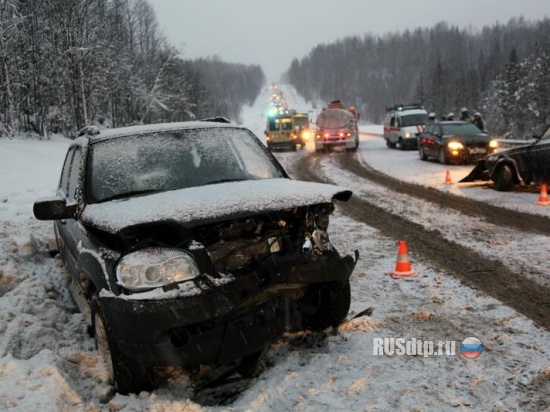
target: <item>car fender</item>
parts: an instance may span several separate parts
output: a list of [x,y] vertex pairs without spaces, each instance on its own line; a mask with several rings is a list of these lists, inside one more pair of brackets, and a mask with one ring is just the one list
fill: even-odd
[[[91,283],[88,287],[92,287],[98,292],[104,289],[118,293],[118,286],[111,282],[108,274],[110,271],[114,271],[114,261],[111,259],[107,259],[103,256],[110,255],[109,253],[101,253],[96,250],[90,249],[82,245],[82,241],[78,243],[78,273],[80,273],[80,284],[87,282],[87,279],[82,279],[83,276],[88,278]],[[87,292],[85,289],[83,292]]]
[[490,180],[494,180],[495,175],[498,169],[504,165],[510,166],[514,174],[514,181],[520,183],[524,183],[524,180],[520,174],[518,166],[515,160],[507,156],[503,156],[497,160],[489,171]]

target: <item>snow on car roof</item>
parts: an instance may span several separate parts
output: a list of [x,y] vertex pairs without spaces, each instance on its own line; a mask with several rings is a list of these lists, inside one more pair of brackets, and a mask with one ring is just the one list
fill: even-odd
[[199,120],[199,121],[176,122],[168,123],[162,123],[142,125],[138,125],[109,129],[103,129],[99,131],[99,134],[87,136],[91,140],[95,141],[113,137],[120,136],[143,134],[162,132],[185,129],[206,128],[233,128],[246,129],[245,127],[237,125],[233,123],[225,123],[223,122]]
[[280,178],[222,183],[158,193],[145,196],[138,196],[85,206],[81,217],[84,222],[111,233],[116,233],[129,226],[148,223],[173,221],[192,226],[209,221],[214,221],[230,217],[242,217],[264,212],[282,210],[314,204],[330,203],[335,197],[345,201],[351,196],[351,192],[338,186]]

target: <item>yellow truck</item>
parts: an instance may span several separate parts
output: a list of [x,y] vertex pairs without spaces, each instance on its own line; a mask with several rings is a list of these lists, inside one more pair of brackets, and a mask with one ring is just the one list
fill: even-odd
[[296,151],[298,147],[303,148],[307,140],[311,135],[310,124],[308,115],[303,113],[298,113],[293,110],[287,110],[282,113],[278,113],[268,117],[265,132],[267,146],[270,150],[279,149],[284,149]]

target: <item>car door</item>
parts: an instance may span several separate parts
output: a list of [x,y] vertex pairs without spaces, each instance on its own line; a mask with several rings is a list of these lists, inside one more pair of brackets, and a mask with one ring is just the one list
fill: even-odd
[[531,158],[533,163],[534,171],[534,178],[538,181],[550,181],[550,128],[549,126],[543,134],[540,141],[532,147],[532,153]]
[[[67,205],[73,204],[77,201],[82,161],[82,153],[79,147],[73,147],[68,153],[64,165],[58,193],[60,196],[64,197]],[[72,273],[76,273],[78,254],[77,246],[78,242],[77,235],[80,231],[77,221],[74,219],[63,219],[55,222],[56,235],[61,254],[68,267],[68,270]]]
[[436,136],[440,128],[438,125],[432,124],[427,127],[424,131],[422,135],[422,144],[425,154],[432,157],[436,157],[438,154],[438,145],[436,148]]

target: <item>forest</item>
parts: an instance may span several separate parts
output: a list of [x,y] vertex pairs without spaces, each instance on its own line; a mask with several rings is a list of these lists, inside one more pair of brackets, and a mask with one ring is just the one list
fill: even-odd
[[14,133],[47,137],[54,133],[61,133],[68,137],[75,137],[78,130],[84,126],[93,124],[111,127],[167,121],[182,121],[222,115],[238,121],[241,105],[254,100],[266,80],[260,66],[226,63],[215,57],[187,61],[180,56],[185,53],[170,46],[161,33],[153,10],[146,0],[0,0],[0,135],[10,136]]
[[477,30],[453,27],[442,21],[432,28],[421,28],[378,36],[350,37],[328,44],[321,44],[311,50],[309,54],[301,59],[295,58],[285,75],[286,81],[295,86],[298,92],[313,103],[339,99],[357,108],[363,120],[380,125],[387,107],[399,104],[420,103],[430,112],[435,112],[438,118],[452,112],[458,117],[462,107],[468,108],[471,115],[478,111],[483,115],[488,132],[504,137],[524,138],[540,132],[550,121],[550,20],[546,18],[538,22],[528,22],[521,18],[513,18],[506,24],[499,24]]
[[[92,124],[114,127],[136,124],[190,120],[221,115],[239,123],[241,106],[253,103],[267,80],[260,66],[225,62],[216,56],[190,60],[184,58],[185,50],[179,50],[168,44],[159,27],[153,10],[146,0],[0,0],[0,136],[11,136],[15,133],[48,137],[55,132],[74,138],[81,127]],[[489,131],[500,136],[530,137],[547,125],[550,111],[550,23],[548,17],[535,23],[516,17],[507,23],[479,29],[460,29],[441,22],[431,28],[420,28],[377,36],[369,34],[350,37],[314,47],[306,56],[294,59],[281,80],[295,86],[298,92],[314,105],[338,99],[357,108],[364,122],[381,123],[387,106],[418,102],[439,117],[467,106],[471,114],[481,112]]]

